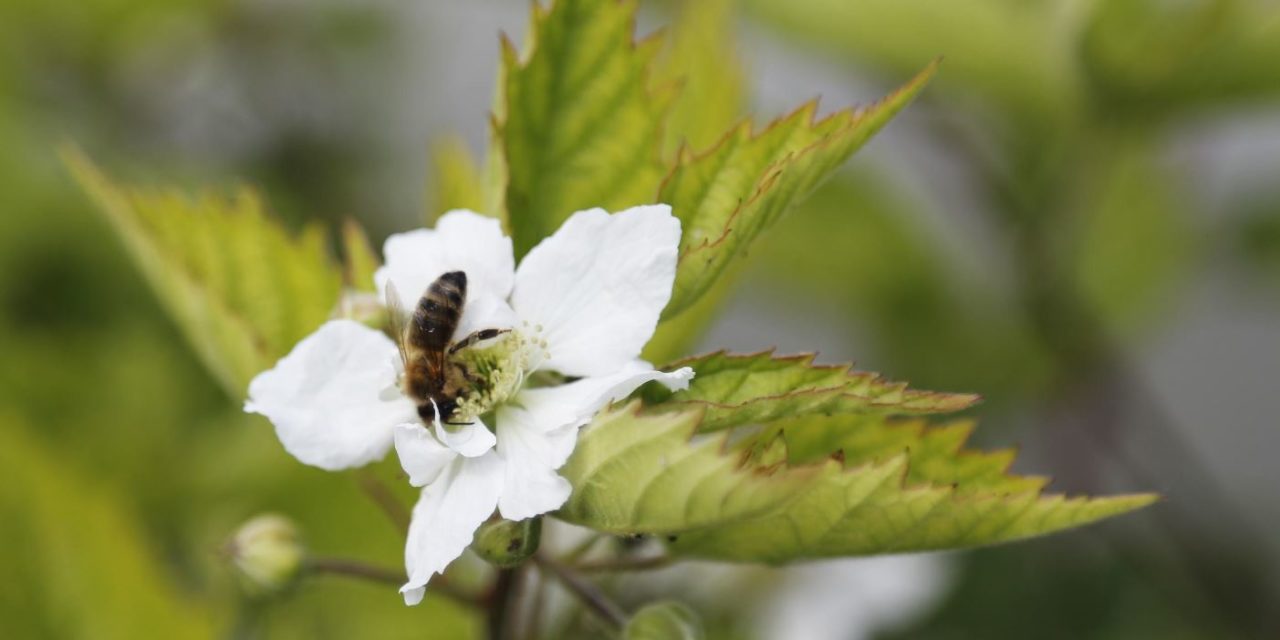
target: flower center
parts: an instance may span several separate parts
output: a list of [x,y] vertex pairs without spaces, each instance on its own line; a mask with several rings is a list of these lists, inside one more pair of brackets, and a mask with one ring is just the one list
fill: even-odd
[[454,416],[466,420],[488,413],[515,395],[521,387],[538,343],[519,330],[513,329],[493,339],[462,350],[453,356],[450,362],[463,380],[462,387],[467,390],[459,396]]

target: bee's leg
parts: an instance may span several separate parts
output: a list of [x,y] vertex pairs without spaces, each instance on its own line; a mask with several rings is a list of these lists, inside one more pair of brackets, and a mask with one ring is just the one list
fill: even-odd
[[484,329],[473,332],[462,340],[451,346],[448,353],[451,355],[476,343],[485,340],[489,340],[509,331],[508,329]]

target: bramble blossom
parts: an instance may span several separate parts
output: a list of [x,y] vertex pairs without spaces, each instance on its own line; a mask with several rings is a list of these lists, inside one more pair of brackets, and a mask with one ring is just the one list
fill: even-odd
[[573,452],[579,429],[609,402],[625,397],[645,382],[656,381],[673,389],[687,388],[693,370],[658,371],[639,357],[672,293],[681,229],[667,205],[649,205],[610,214],[600,208],[578,212],[515,265],[512,244],[496,220],[466,210],[443,215],[435,228],[392,235],[384,245],[385,264],[374,276],[380,295],[392,285],[410,308],[440,274],[461,270],[467,275],[467,296],[454,339],[488,327],[509,330],[455,354],[477,375],[476,387],[460,398],[453,421],[467,425],[423,424],[414,401],[404,395],[398,382],[403,369],[396,344],[382,332],[349,319],[330,320],[250,384],[245,410],[268,416],[286,450],[304,463],[333,471],[378,461],[394,445],[411,484],[423,489],[413,512],[406,548],[407,582],[401,590],[407,604],[418,604],[431,577],[440,572],[470,544],[477,528],[497,510],[507,520],[524,520],[559,508],[572,492],[569,483],[556,472]]

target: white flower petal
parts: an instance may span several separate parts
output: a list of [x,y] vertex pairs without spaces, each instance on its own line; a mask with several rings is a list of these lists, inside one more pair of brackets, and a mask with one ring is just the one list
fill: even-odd
[[421,229],[389,236],[383,248],[385,264],[375,272],[375,280],[380,298],[384,296],[387,282],[392,280],[406,307],[412,308],[434,280],[447,271],[462,270],[468,275],[468,299],[491,296],[501,299],[507,298],[513,286],[514,261],[511,240],[504,235],[497,220],[470,211],[454,210],[442,216],[434,229]]
[[567,427],[578,427],[588,422],[602,408],[611,402],[625,397],[642,385],[651,381],[656,381],[673,390],[684,390],[694,375],[693,369],[686,367],[670,373],[656,370],[647,362],[636,360],[630,362],[620,370],[608,375],[589,377],[558,386],[522,390],[515,400],[531,415],[529,422],[544,432]]
[[550,356],[542,365],[575,377],[608,374],[638,357],[642,348],[653,334],[662,310],[671,297],[681,226],[666,204],[635,207],[612,215],[599,208],[575,213],[555,233],[533,248],[519,265],[511,300],[517,315],[533,329],[541,325]]
[[498,445],[496,450],[506,464],[504,486],[498,506],[503,518],[510,520],[522,520],[557,509],[567,500],[572,490],[570,483],[555,472],[566,461],[576,442],[577,426],[543,431],[534,422],[534,416],[517,407],[503,407],[497,414]]
[[504,489],[498,506],[503,518],[521,520],[559,508],[569,497],[573,487],[555,471],[563,466],[575,447],[579,428],[590,420],[598,410],[611,401],[624,397],[646,382],[658,381],[672,389],[685,389],[694,372],[687,368],[671,373],[656,371],[643,361],[633,361],[616,374],[587,378],[560,386],[523,390],[512,404],[500,408],[497,414],[498,453],[506,463]]
[[458,457],[458,453],[442,444],[425,428],[418,422],[397,425],[394,434],[395,447],[403,469],[409,476],[409,481],[412,486],[421,487],[435,480],[446,466]]
[[413,419],[417,413],[412,402],[398,394],[383,395],[384,390],[395,385],[394,361],[398,358],[396,346],[382,333],[350,320],[332,320],[302,340],[275,367],[256,376],[250,385],[245,411],[265,415],[274,425],[278,436],[287,451],[302,462],[328,470],[335,470],[363,465],[383,457],[392,444],[392,430],[396,424]]
[[485,329],[509,329],[517,326],[517,319],[514,312],[505,300],[491,295],[481,295],[473,298],[469,293],[453,337],[454,342],[461,341],[473,332]]
[[425,487],[413,511],[405,552],[408,581],[400,590],[407,605],[416,605],[422,600],[427,583],[434,574],[443,572],[446,566],[460,555],[472,541],[475,531],[492,513],[497,503],[503,480],[503,463],[495,453],[475,458],[457,458],[431,483]]
[[452,450],[463,456],[470,458],[480,456],[492,449],[496,442],[496,437],[478,417],[472,419],[468,425],[443,425],[438,418],[434,420],[435,434],[439,441]]

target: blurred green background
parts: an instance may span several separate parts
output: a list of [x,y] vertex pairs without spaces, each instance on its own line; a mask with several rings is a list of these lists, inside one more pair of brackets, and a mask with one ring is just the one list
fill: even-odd
[[[736,37],[748,99],[701,95],[708,109],[774,116],[819,93],[825,110],[876,98],[940,54],[945,66],[922,98],[752,251],[744,276],[702,344],[708,348],[811,350],[929,388],[982,393],[980,445],[1021,444],[1020,471],[1052,474],[1060,492],[1160,491],[1165,503],[1113,523],[1030,543],[963,553],[742,572],[701,566],[627,583],[628,593],[692,598],[718,637],[807,638],[1267,638],[1280,636],[1277,432],[1274,405],[1280,359],[1280,5],[1265,1],[1103,1],[746,0],[722,24]],[[88,0],[79,3],[9,0],[0,6],[0,563],[0,638],[280,637],[470,637],[479,622],[444,599],[409,610],[388,587],[321,577],[268,604],[240,597],[218,548],[243,520],[267,510],[296,519],[311,550],[398,567],[401,538],[349,477],[304,467],[283,452],[265,421],[243,416],[199,365],[59,160],[57,144],[73,139],[113,174],[137,181],[203,185],[260,184],[273,208],[290,226],[355,217],[377,238],[423,223],[444,184],[431,184],[428,149],[457,135],[481,152],[497,59],[497,33],[522,34],[529,6],[522,2],[358,2],[354,0]],[[641,31],[679,20],[679,3],[642,4]],[[732,57],[720,55],[707,73],[737,73]]]

